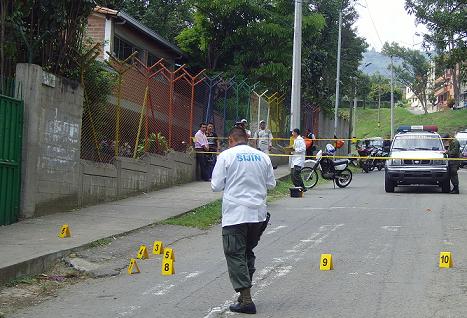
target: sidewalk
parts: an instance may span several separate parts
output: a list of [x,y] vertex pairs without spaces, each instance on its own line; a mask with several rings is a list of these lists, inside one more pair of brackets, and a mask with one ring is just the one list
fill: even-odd
[[[16,277],[29,274],[40,274],[54,261],[70,253],[74,249],[84,246],[94,241],[105,238],[126,233],[186,212],[221,198],[221,193],[213,193],[209,182],[194,182],[187,184],[169,188],[121,200],[68,212],[59,213],[25,220],[8,226],[0,227],[0,284]],[[63,239],[57,237],[60,227],[64,224],[68,224],[71,231],[71,237]],[[277,179],[287,175],[291,172],[287,166],[281,166],[274,171]]]

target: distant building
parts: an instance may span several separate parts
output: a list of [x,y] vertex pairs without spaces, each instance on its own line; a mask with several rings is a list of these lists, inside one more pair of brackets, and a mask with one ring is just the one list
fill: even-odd
[[[430,62],[430,73],[428,77],[427,87],[426,91],[427,101],[427,108],[428,112],[434,112],[440,110],[436,105],[436,103],[434,104],[430,101],[430,97],[433,92],[435,85],[435,66],[434,62]],[[410,103],[410,107],[422,110],[424,109],[420,100],[410,88],[410,87],[406,86],[405,93],[405,97]]]
[[435,82],[435,92],[436,102],[439,107],[446,109],[451,107],[458,108],[462,108],[467,107],[467,83],[460,83],[459,92],[459,103],[455,99],[453,79],[454,71],[457,73],[458,80],[460,76],[460,69],[458,64],[456,70],[448,69],[444,71],[442,75],[437,78]]

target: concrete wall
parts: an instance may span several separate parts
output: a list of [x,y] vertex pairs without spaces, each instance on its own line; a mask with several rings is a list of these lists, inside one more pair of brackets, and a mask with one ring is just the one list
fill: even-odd
[[83,106],[83,89],[76,83],[44,72],[38,65],[18,64],[16,71],[17,81],[23,83],[25,110],[24,117],[21,208],[21,217],[29,217],[62,211],[102,202],[115,200],[132,195],[194,180],[196,164],[193,157],[188,154],[177,152],[170,153],[165,156],[147,155],[140,159],[116,158],[113,164],[97,163],[80,159],[81,126]]
[[38,65],[18,64],[16,70],[17,81],[23,84],[24,102],[23,150],[21,212],[21,217],[31,217],[41,210],[47,210],[56,206],[62,209],[72,208],[77,205],[79,193],[78,189],[80,150],[80,138],[83,98],[83,92],[78,83],[59,78],[45,72]]
[[[334,136],[334,117],[322,111],[319,114],[319,131],[317,137],[319,139],[325,139],[327,138],[332,139]],[[349,139],[349,121],[341,118],[339,118],[338,121],[337,133],[337,137],[345,139]],[[338,150],[337,154],[342,155],[348,154],[348,147],[349,141],[345,141],[345,146]],[[331,141],[318,141],[317,145],[318,149],[323,149],[327,143],[334,143]]]
[[163,156],[151,154],[146,154],[143,158],[139,160],[121,157],[116,158],[114,164],[103,164],[85,160],[81,160],[82,174],[80,206],[85,206],[127,197],[132,195],[155,190],[179,184],[190,182],[194,180],[195,163],[194,158],[187,154],[178,152],[174,152]]

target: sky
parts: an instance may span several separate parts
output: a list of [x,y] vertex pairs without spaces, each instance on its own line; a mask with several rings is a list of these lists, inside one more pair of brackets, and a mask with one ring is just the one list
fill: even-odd
[[[416,33],[425,33],[426,30],[423,25],[415,26],[415,17],[408,14],[404,8],[405,0],[359,0],[360,5],[355,6],[360,16],[356,24],[358,34],[366,39],[369,45],[369,49],[374,48],[379,52],[385,42],[396,42],[405,47],[420,48],[422,40],[422,36],[417,36]],[[372,19],[374,23],[373,27]],[[378,39],[377,31],[379,35]]]

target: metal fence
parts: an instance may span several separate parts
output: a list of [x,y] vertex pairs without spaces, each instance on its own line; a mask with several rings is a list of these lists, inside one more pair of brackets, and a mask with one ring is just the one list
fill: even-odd
[[23,118],[23,101],[2,95],[0,95],[0,225],[7,225],[17,221],[18,216],[20,201],[21,173],[22,126]]
[[99,64],[94,62],[96,46],[81,60],[81,80],[84,90],[84,108],[82,126],[81,155],[82,159],[103,162],[111,162],[116,157],[140,158],[146,153],[164,154],[171,149],[178,151],[189,151],[193,143],[192,137],[201,122],[214,122],[218,136],[225,136],[230,128],[238,121],[244,118],[250,119],[250,130],[255,131],[258,125],[258,116],[274,128],[277,134],[282,133],[286,119],[283,104],[284,97],[277,93],[268,96],[264,95],[259,103],[255,89],[259,83],[250,85],[247,79],[239,80],[227,77],[222,74],[208,75],[203,71],[196,73],[190,71],[186,65],[175,67],[170,66],[162,59],[150,67],[136,58],[136,52],[124,61],[111,56],[108,62]]

